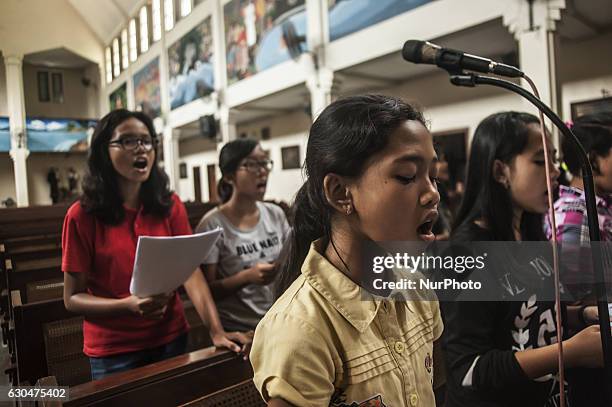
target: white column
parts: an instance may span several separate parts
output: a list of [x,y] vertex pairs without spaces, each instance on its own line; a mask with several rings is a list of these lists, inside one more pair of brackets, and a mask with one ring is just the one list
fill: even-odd
[[332,99],[332,94],[333,80],[334,76],[332,70],[325,68],[319,68],[308,77],[306,81],[306,85],[310,93],[311,107],[311,112],[313,121],[323,109],[331,103]]
[[164,127],[162,138],[164,161],[164,169],[169,178],[170,188],[179,194],[179,142],[175,131],[170,126]]
[[27,170],[26,160],[29,154],[27,147],[27,138],[25,122],[25,103],[23,85],[23,79],[22,64],[23,56],[19,55],[8,55],[4,57],[6,73],[7,97],[10,126],[11,147],[10,154],[13,161],[15,181],[16,199],[18,206],[29,206]]
[[109,84],[106,80],[106,68],[104,64],[98,64],[99,78],[99,85],[100,83],[99,92],[99,118],[101,118],[108,114],[110,110],[109,98],[108,89]]
[[213,56],[214,78],[214,88],[220,95],[219,100],[223,103],[224,99],[223,95],[227,85],[227,71],[226,64],[225,41],[224,23],[223,16],[223,6],[221,1],[214,1],[212,5],[211,27],[213,40]]
[[303,67],[307,74],[306,85],[310,93],[311,113],[313,120],[332,100],[332,90],[334,74],[326,65],[326,54],[327,50],[326,46],[329,40],[328,4],[327,0],[306,0],[307,20],[307,42],[309,53],[302,56],[301,61]]
[[220,143],[217,143],[217,149],[219,152],[223,145],[230,141],[237,139],[236,120],[236,115],[226,104],[221,104],[218,111],[220,129],[219,129],[221,137],[220,138]]
[[[539,91],[541,100],[557,112],[558,108],[558,92],[556,78],[555,31],[557,22],[561,17],[561,10],[565,8],[565,0],[536,0],[530,10],[529,2],[522,0],[511,0],[510,6],[504,14],[504,22],[518,42],[520,67],[523,72],[532,79]],[[533,106],[525,99],[526,108],[533,112]],[[528,83],[522,79],[522,86],[530,89]]]

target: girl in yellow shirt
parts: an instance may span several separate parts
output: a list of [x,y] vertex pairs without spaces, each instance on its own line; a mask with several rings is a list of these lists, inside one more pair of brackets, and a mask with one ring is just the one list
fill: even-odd
[[442,323],[437,302],[421,301],[392,302],[372,296],[359,284],[366,272],[361,263],[363,243],[369,241],[430,241],[435,239],[431,229],[436,218],[439,196],[436,185],[436,154],[422,114],[398,98],[376,95],[342,98],[327,107],[311,126],[305,161],[307,180],[295,198],[294,229],[278,283],[280,297],[257,327],[251,357],[256,385],[269,406],[434,406],[433,379],[433,345],[442,333]]

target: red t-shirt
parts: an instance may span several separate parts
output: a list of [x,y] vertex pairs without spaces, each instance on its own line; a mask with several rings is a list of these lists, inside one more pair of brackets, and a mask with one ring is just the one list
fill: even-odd
[[[130,295],[129,289],[135,257],[138,236],[171,236],[192,234],[185,208],[175,193],[172,208],[169,216],[164,218],[142,213],[142,208],[138,210],[125,208],[125,219],[119,225],[107,225],[92,215],[86,213],[78,201],[70,207],[64,221],[62,239],[62,272],[88,272],[88,292],[94,296],[119,299]],[[180,298],[177,293],[170,303],[163,320],[146,319],[137,315],[126,315],[111,317],[86,317],[83,324],[84,346],[84,353],[91,357],[101,357],[153,348],[168,343],[189,330]]]

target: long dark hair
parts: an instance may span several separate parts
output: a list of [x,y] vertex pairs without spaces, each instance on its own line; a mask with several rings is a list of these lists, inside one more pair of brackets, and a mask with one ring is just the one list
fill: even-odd
[[[603,158],[608,156],[612,147],[612,112],[584,115],[573,122],[572,130],[589,156],[593,168],[596,173],[600,170],[597,167],[596,158],[599,157]],[[573,176],[577,176],[581,175],[581,165],[576,148],[573,142],[563,136],[561,144],[563,155],[563,159]]]
[[[151,119],[143,113],[130,111],[125,109],[118,109],[110,112],[100,120],[93,134],[87,162],[88,169],[83,182],[83,194],[80,200],[85,211],[94,215],[106,224],[118,224],[124,219],[125,213],[123,206],[123,199],[120,192],[117,180],[118,175],[112,164],[108,149],[108,144],[116,128],[122,123],[130,118],[134,118],[142,122],[147,128],[154,142],[157,146],[157,136]],[[149,213],[161,217],[168,216],[172,203],[172,193],[169,189],[167,175],[158,167],[157,154],[156,153],[149,178],[142,185],[140,189],[140,199],[143,206],[143,213]]]
[[235,173],[242,160],[250,154],[257,147],[258,142],[251,139],[245,138],[243,139],[237,139],[227,143],[221,149],[219,157],[219,165],[222,175],[222,177],[217,186],[218,194],[223,204],[231,198],[233,191],[233,187],[224,178],[229,175]]
[[311,242],[321,237],[329,238],[331,231],[331,222],[333,209],[327,202],[323,188],[324,177],[330,173],[352,177],[359,176],[364,170],[364,164],[369,157],[384,149],[388,142],[390,134],[404,122],[410,120],[416,120],[426,125],[421,112],[398,98],[379,95],[365,95],[340,99],[327,106],[320,114],[311,127],[307,145],[304,169],[307,180],[298,191],[293,206],[293,232],[281,255],[279,277],[276,284],[276,295],[280,296],[299,274],[301,266],[308,252]]
[[[532,114],[519,112],[502,112],[488,116],[477,126],[471,145],[467,174],[465,193],[453,227],[453,233],[463,227],[469,227],[475,220],[483,220],[488,231],[494,240],[503,241],[511,241],[515,240],[512,224],[513,216],[513,205],[510,192],[494,179],[493,173],[494,161],[498,160],[507,164],[524,150],[528,143],[528,124],[539,124],[538,118]],[[521,221],[521,234],[523,240],[545,240],[541,214],[524,212]]]

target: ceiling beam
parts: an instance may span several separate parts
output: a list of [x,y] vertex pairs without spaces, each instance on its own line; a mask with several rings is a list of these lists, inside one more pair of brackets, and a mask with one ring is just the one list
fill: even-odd
[[393,79],[386,78],[374,75],[367,74],[355,72],[344,71],[337,74],[340,76],[349,79],[355,79],[363,81],[373,82],[377,82],[385,85],[392,86],[396,85],[402,82],[397,80]]
[[589,30],[591,31],[593,35],[598,35],[604,32],[604,28],[582,13],[576,8],[575,0],[569,0],[567,9],[568,11],[568,15],[570,16],[585,26]]
[[272,113],[289,113],[295,111],[300,107],[290,108],[279,108],[269,107],[249,106],[245,106],[243,107],[238,107],[231,109],[240,112],[246,112],[253,111],[251,112]]

